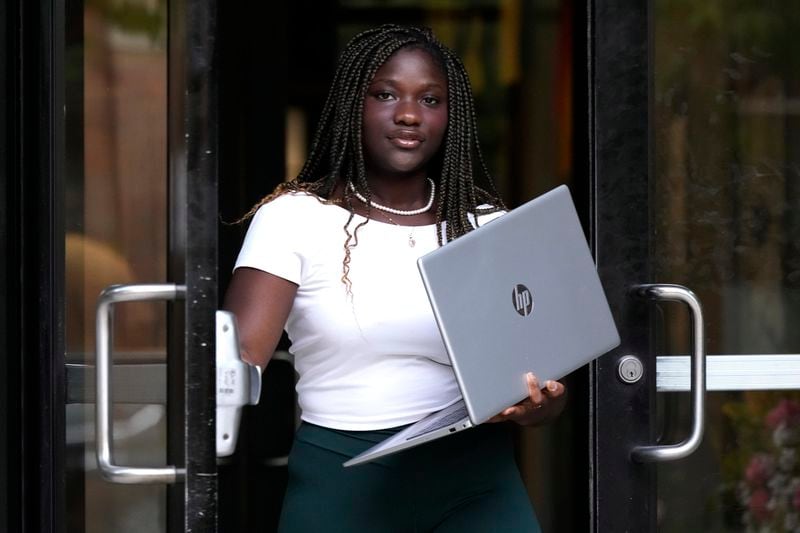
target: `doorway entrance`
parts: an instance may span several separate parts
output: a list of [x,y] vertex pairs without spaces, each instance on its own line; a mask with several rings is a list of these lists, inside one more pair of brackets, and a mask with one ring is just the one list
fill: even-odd
[[[624,339],[619,351],[598,361],[592,378],[594,503],[593,526],[595,531],[788,531],[796,528],[797,443],[798,367],[799,262],[798,180],[798,64],[787,47],[800,26],[800,12],[794,4],[769,3],[719,4],[658,1],[592,6],[592,78],[593,229],[597,262]],[[677,284],[694,293],[696,308],[667,302],[653,290],[636,290],[640,284]],[[619,364],[624,356],[635,356],[644,364],[641,379],[625,380]],[[673,446],[653,450],[642,446]]]

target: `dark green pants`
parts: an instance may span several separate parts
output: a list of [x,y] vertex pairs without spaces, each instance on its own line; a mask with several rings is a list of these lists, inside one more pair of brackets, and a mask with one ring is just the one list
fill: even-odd
[[303,423],[297,433],[289,459],[289,483],[282,513],[279,531],[284,533],[343,532],[353,533],[414,532],[540,532],[539,527],[514,461],[512,444],[506,429],[501,425],[487,424],[362,465],[343,469],[342,462],[386,438],[399,429],[364,432],[339,431]]

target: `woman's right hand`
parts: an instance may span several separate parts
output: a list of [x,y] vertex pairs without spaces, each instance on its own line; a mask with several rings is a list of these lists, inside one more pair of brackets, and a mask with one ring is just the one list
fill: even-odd
[[526,377],[528,388],[529,396],[515,405],[507,408],[487,421],[492,422],[513,421],[521,425],[534,426],[546,423],[557,417],[563,411],[566,400],[566,387],[559,381],[549,380],[541,387],[538,378],[532,373],[528,373]]

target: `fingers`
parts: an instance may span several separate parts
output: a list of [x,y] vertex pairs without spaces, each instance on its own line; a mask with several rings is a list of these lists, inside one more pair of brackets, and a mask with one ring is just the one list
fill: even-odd
[[529,397],[535,406],[540,405],[543,400],[543,395],[539,383],[538,378],[534,374],[529,372],[526,376],[529,394]]
[[551,380],[545,381],[544,393],[547,397],[552,398],[556,398],[563,395],[565,391],[565,386],[561,383],[557,381]]
[[492,423],[510,420],[539,420],[550,408],[538,412],[538,410],[549,405],[550,400],[556,399],[564,394],[566,390],[565,386],[560,382],[553,380],[548,380],[544,383],[544,387],[541,387],[538,379],[533,373],[527,373],[526,378],[528,388],[529,398],[513,406],[507,408],[487,421]]
[[534,403],[537,404],[541,403],[543,398],[542,395],[552,398],[560,396],[565,392],[565,386],[561,383],[554,380],[548,380],[545,382],[543,387],[540,387],[539,380],[533,373],[529,372],[526,376],[529,392],[529,396]]
[[513,419],[517,417],[522,416],[526,411],[525,405],[519,404],[505,409],[500,413],[494,416],[487,421],[489,422],[500,422]]
[[518,404],[517,405],[504,409],[502,412],[494,416],[490,421],[503,421],[508,420],[520,415],[525,412],[525,406]]

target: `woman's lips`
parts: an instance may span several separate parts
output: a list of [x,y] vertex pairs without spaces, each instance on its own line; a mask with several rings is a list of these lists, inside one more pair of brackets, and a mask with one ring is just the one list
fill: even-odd
[[424,139],[419,133],[411,131],[399,131],[389,136],[390,142],[396,146],[403,149],[412,149],[417,147],[422,143]]
[[405,149],[412,149],[417,147],[423,142],[419,139],[406,138],[396,137],[392,137],[388,140],[394,145],[400,148]]

